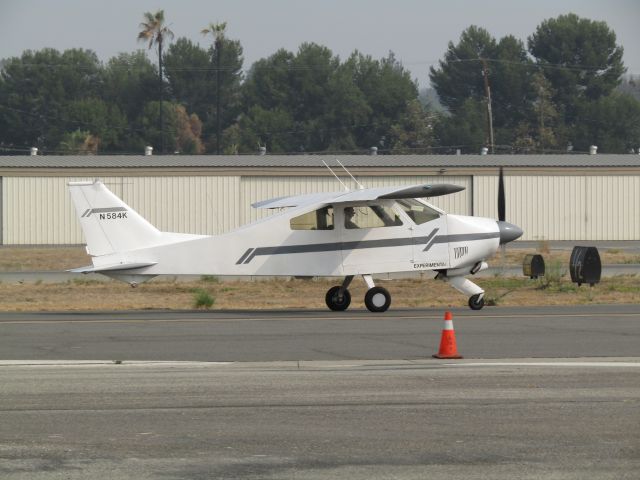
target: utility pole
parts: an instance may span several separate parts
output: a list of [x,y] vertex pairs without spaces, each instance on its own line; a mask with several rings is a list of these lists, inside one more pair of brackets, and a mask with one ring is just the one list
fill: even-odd
[[164,91],[163,84],[163,74],[162,51],[162,38],[158,41],[159,55],[159,67],[160,89],[160,102],[159,121],[160,125],[161,145],[161,154],[165,154],[165,136],[164,131],[163,108]]
[[215,41],[216,53],[216,149],[217,155],[220,155],[221,135],[220,128],[221,124],[220,111],[220,90],[221,78],[220,63],[223,43],[221,38],[217,37]]
[[214,38],[214,51],[216,67],[215,69],[216,73],[216,151],[217,155],[220,155],[221,149],[221,75],[221,59],[224,42],[224,35],[226,26],[226,22],[216,24],[210,23],[209,26],[200,32],[204,35],[211,34]]
[[494,154],[494,140],[493,129],[491,97],[488,76],[488,69],[486,60],[482,58],[484,84],[485,90],[485,94],[487,105],[487,115],[488,121],[487,121],[489,133],[489,145],[491,153]]

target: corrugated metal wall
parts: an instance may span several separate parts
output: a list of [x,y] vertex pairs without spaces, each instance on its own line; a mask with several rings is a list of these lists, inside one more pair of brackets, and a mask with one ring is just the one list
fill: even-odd
[[[250,203],[275,197],[325,191],[341,191],[342,187],[333,177],[293,176],[150,176],[146,177],[102,177],[112,191],[161,230],[190,233],[215,234],[227,231],[273,212],[251,209]],[[507,220],[523,227],[525,240],[640,240],[640,176],[582,176],[510,175],[505,177],[507,208]],[[44,177],[2,177],[2,243],[11,245],[46,244],[81,244],[84,240],[66,186],[68,180],[89,180],[89,178]],[[465,186],[466,190],[452,195],[431,199],[433,204],[452,213],[497,217],[497,176],[443,176],[377,176],[357,178],[367,187],[429,183],[452,183]],[[355,188],[353,181],[343,179],[348,186]]]
[[[640,240],[640,176],[528,176],[505,176],[506,220],[523,228],[524,232],[523,240]],[[497,218],[497,176],[475,176],[473,189],[475,215]]]
[[[189,177],[101,177],[102,181],[117,195],[160,230],[190,233],[214,234],[233,229],[240,225],[240,213],[237,206],[240,178],[236,176],[222,177],[193,176]],[[90,178],[36,177],[3,177],[3,244],[84,244],[84,239],[66,185],[68,181],[91,180]]]

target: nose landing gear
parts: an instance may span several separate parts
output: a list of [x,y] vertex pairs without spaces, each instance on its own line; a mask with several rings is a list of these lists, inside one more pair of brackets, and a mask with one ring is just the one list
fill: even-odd
[[446,271],[440,271],[435,278],[450,284],[450,285],[463,294],[470,295],[468,303],[469,307],[473,310],[479,310],[483,308],[485,304],[484,297],[485,291],[477,285],[472,282],[468,279],[460,275],[454,275],[448,276]]
[[480,310],[484,307],[485,303],[484,297],[480,294],[477,294],[470,297],[468,303],[469,307],[473,310]]

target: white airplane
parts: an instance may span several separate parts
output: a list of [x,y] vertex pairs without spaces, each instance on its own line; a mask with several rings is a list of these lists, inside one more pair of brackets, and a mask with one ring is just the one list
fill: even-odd
[[484,306],[484,290],[464,277],[488,268],[486,261],[501,245],[519,238],[523,233],[520,228],[504,221],[504,189],[501,174],[499,186],[499,220],[469,216],[448,214],[422,199],[459,192],[465,188],[449,184],[440,184],[373,188],[276,198],[252,204],[256,208],[280,209],[279,213],[253,222],[228,233],[212,236],[161,232],[128,206],[99,181],[69,183],[70,191],[87,243],[87,253],[92,256],[93,265],[70,271],[86,273],[95,272],[136,285],[159,275],[310,276],[344,277],[342,284],[329,288],[325,298],[328,308],[337,311],[346,310],[352,302],[348,287],[355,275],[361,275],[369,288],[363,301],[371,312],[387,311],[392,298],[387,290],[374,284],[373,275],[382,273],[435,271],[437,279],[447,282],[469,298],[469,307],[477,311]]

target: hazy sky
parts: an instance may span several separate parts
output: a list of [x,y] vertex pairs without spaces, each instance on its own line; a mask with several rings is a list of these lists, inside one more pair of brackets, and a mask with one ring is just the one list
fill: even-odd
[[227,37],[242,41],[246,70],[254,61],[272,54],[281,47],[295,52],[302,42],[314,42],[328,47],[343,59],[356,49],[375,58],[385,57],[392,50],[422,86],[428,86],[428,68],[442,58],[449,41],[457,42],[462,31],[472,24],[485,28],[497,39],[509,34],[526,41],[542,20],[571,12],[592,20],[604,21],[616,32],[618,44],[624,46],[624,61],[629,73],[640,76],[640,0],[326,0],[101,0],[0,0],[0,58],[19,56],[24,50],[51,47],[61,50],[78,47],[94,50],[103,61],[120,52],[130,52],[145,46],[136,41],[143,12],[164,9],[166,19],[177,38],[183,36],[207,46],[210,42],[198,33],[211,22],[228,22]]

